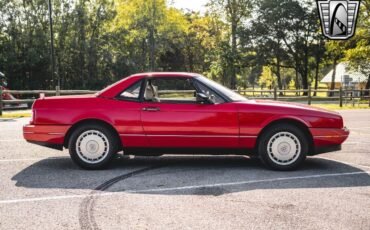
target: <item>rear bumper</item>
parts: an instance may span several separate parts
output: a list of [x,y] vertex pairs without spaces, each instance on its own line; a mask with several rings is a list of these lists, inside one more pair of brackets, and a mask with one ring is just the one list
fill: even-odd
[[25,125],[23,128],[23,135],[26,140],[28,142],[59,150],[63,150],[64,139],[65,135],[70,127],[71,126],[59,125]]
[[63,144],[55,144],[47,142],[32,141],[28,141],[27,139],[27,142],[38,145],[45,147],[46,147],[62,151],[63,149]]
[[316,154],[341,150],[341,145],[348,137],[350,133],[348,129],[346,128],[339,129],[317,128],[311,128],[310,131],[312,135],[313,139],[314,149],[314,154]]

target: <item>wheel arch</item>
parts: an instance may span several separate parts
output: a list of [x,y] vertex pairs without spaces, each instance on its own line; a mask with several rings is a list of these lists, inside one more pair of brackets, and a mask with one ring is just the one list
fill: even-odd
[[116,137],[120,144],[119,149],[122,149],[122,143],[118,132],[114,127],[114,126],[106,121],[100,119],[92,118],[86,118],[88,119],[83,119],[73,124],[68,130],[66,134],[64,140],[63,145],[65,148],[69,148],[68,147],[69,140],[73,132],[79,127],[90,124],[96,124],[104,126],[110,130]]
[[292,125],[299,128],[301,130],[302,130],[307,139],[308,143],[309,153],[313,151],[314,150],[314,146],[313,137],[309,129],[309,126],[305,123],[302,121],[298,119],[287,117],[289,118],[284,118],[276,119],[267,123],[264,127],[259,133],[257,137],[255,148],[255,152],[258,153],[257,149],[262,135],[265,132],[275,125],[280,124],[287,124]]

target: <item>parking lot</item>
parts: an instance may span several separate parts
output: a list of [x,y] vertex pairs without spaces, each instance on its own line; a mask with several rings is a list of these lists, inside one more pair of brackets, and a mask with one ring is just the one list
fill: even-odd
[[179,156],[145,157],[119,156],[108,170],[100,171],[88,171],[80,169],[72,163],[66,150],[62,152],[29,144],[23,140],[21,128],[29,119],[0,120],[0,229],[198,229],[370,229],[370,110],[345,110],[341,111],[351,135],[345,143],[342,151],[324,154],[308,158],[301,169],[293,172],[280,172],[268,170],[257,160],[242,156]]

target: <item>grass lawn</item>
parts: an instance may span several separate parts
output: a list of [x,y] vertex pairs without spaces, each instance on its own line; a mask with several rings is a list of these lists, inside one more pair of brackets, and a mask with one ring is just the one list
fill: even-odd
[[27,117],[31,117],[31,110],[26,110],[22,111],[3,111],[2,117],[1,115],[0,118],[18,118]]
[[313,104],[312,106],[326,109],[331,110],[347,110],[364,109],[370,109],[369,105],[367,104],[361,104],[359,105],[355,104],[355,106],[349,105],[343,105],[343,107],[340,107],[339,104]]

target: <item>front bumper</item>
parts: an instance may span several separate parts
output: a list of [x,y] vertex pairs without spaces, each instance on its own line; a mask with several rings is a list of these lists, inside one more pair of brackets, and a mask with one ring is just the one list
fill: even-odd
[[315,154],[327,152],[329,152],[341,150],[341,145],[348,137],[350,133],[350,131],[345,127],[341,129],[325,128],[311,128],[310,131],[312,135],[313,139],[313,143],[315,151],[314,150]]
[[59,125],[25,125],[23,128],[23,135],[26,140],[28,142],[59,150],[63,150],[63,147],[65,135],[70,127],[71,126]]

